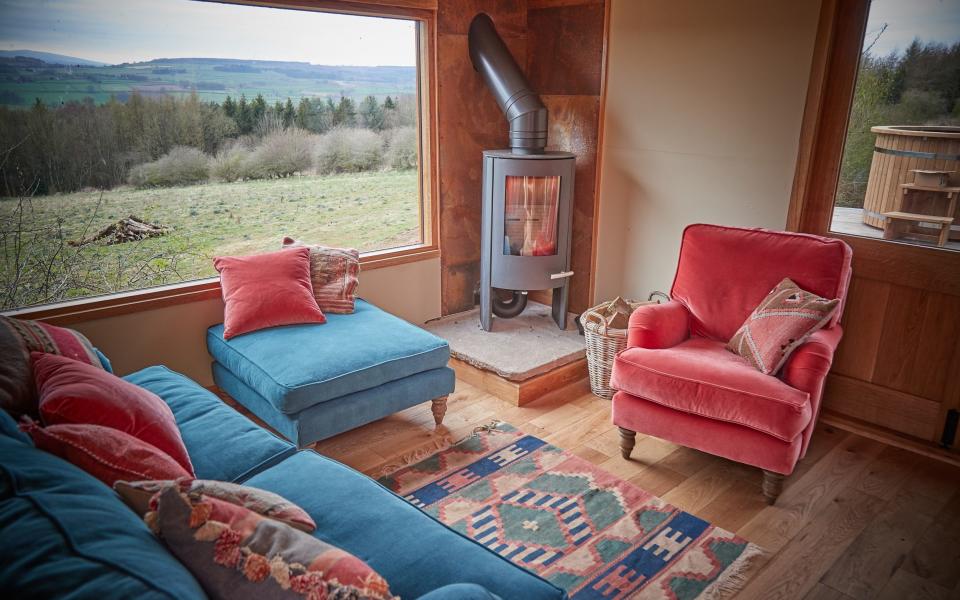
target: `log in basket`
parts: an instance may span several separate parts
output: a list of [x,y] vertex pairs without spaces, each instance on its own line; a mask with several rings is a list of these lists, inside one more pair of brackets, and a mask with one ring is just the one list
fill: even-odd
[[583,327],[586,344],[586,351],[591,389],[594,394],[605,399],[611,399],[614,392],[610,387],[611,370],[615,356],[627,346],[627,328],[630,314],[640,306],[659,303],[652,300],[654,293],[649,301],[630,301],[619,297],[589,309],[580,316],[580,321]]

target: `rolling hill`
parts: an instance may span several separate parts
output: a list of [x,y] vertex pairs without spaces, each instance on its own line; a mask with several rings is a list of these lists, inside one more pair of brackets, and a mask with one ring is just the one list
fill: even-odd
[[319,65],[303,62],[247,60],[215,58],[160,58],[148,61],[111,65],[49,62],[53,60],[82,61],[77,58],[23,50],[0,52],[0,105],[24,108],[33,104],[37,98],[52,106],[89,99],[96,103],[103,103],[114,97],[122,101],[135,92],[145,96],[184,95],[196,92],[202,100],[220,102],[229,95],[238,98],[242,93],[250,99],[261,93],[269,103],[304,97],[349,96],[353,97],[413,94],[416,88],[416,68],[400,66],[345,66]]

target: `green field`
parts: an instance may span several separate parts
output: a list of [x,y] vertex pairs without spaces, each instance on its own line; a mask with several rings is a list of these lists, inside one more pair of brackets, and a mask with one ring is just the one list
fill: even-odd
[[[212,257],[219,255],[239,255],[277,249],[284,234],[312,243],[354,248],[365,251],[418,243],[420,235],[417,170],[406,171],[300,177],[143,190],[124,188],[37,197],[21,202],[13,198],[0,198],[0,275],[3,287],[2,309],[213,276]],[[121,218],[131,215],[171,228],[166,236],[115,245],[90,244],[76,248],[67,243],[93,234]]]

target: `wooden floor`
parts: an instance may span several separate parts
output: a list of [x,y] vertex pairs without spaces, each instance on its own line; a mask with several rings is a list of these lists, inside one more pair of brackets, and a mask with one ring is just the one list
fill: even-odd
[[591,395],[585,383],[570,385],[523,407],[515,407],[459,380],[442,428],[434,431],[429,402],[317,444],[316,450],[373,476],[402,462],[403,457],[429,455],[448,440],[460,440],[478,426],[500,419],[573,453],[718,526],[737,533],[771,552],[771,559],[736,598],[783,599],[960,599],[960,468],[952,466],[837,429],[821,426],[815,433],[807,457],[798,464],[776,506],[767,506],[760,495],[760,471],[640,434],[630,462],[620,458],[617,431],[610,423],[609,402]]

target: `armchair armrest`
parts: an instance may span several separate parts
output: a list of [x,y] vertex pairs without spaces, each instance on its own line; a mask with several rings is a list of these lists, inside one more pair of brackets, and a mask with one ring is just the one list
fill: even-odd
[[689,314],[685,306],[676,301],[670,301],[662,304],[652,304],[639,307],[630,316],[628,328],[628,342],[627,347],[638,347],[652,349],[662,349],[675,346],[689,337]]
[[783,381],[794,388],[809,393],[814,402],[818,403],[824,380],[832,364],[834,354],[843,334],[842,327],[838,324],[832,327],[819,330],[812,334],[808,340],[794,351],[783,368],[782,375]]

